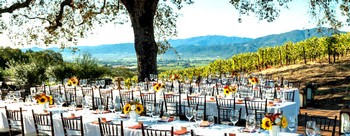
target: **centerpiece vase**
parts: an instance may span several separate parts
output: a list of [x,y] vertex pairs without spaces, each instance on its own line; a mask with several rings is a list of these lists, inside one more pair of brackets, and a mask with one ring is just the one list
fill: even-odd
[[42,106],[43,110],[47,110],[49,107],[49,102],[44,102],[46,103],[40,104]]
[[130,111],[129,113],[130,121],[133,122],[137,122],[138,120],[139,115],[138,114],[136,111]]
[[269,135],[272,136],[279,136],[280,128],[280,126],[278,125],[274,125],[270,126],[272,127],[270,131],[269,129]]

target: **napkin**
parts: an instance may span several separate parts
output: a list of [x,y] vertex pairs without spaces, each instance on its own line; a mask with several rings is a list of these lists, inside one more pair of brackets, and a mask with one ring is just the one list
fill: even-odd
[[182,135],[187,133],[187,130],[176,130],[175,132],[174,130],[174,135]]
[[[91,122],[91,124],[99,124],[98,120]],[[106,120],[108,121],[102,121],[100,122],[106,123],[111,122],[111,120]]]
[[[95,110],[97,111],[93,111],[93,114],[99,114],[99,111]],[[103,114],[109,113],[109,111],[102,111],[102,115]]]
[[130,126],[127,128],[134,129],[141,129],[141,125],[137,125],[139,124],[131,126]]

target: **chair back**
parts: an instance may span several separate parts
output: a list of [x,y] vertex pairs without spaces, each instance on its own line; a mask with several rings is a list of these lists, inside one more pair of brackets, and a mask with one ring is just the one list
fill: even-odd
[[171,135],[169,136],[174,136],[174,129],[172,125],[170,129],[161,129],[149,128],[145,128],[143,124],[141,124],[142,134],[142,136],[167,136]]
[[176,116],[178,116],[182,113],[179,113],[181,107],[180,106],[181,101],[179,99],[180,95],[176,94],[166,94],[163,92],[164,105],[166,113],[167,112],[174,112]]
[[127,103],[132,100],[134,100],[133,93],[133,91],[120,91],[119,89],[119,94],[120,100],[119,98],[121,105],[122,103],[122,107]]
[[68,132],[74,132],[73,136],[74,135],[77,135],[84,136],[84,131],[82,116],[74,117],[63,117],[63,113],[61,113],[61,120],[63,127],[64,134],[65,136],[69,136],[73,135]]
[[187,94],[187,98],[188,106],[195,107],[196,107],[196,110],[199,111],[203,111],[204,115],[205,118],[207,114],[206,113],[206,95],[195,96],[191,96]]
[[101,136],[124,136],[124,134],[123,121],[120,121],[120,124],[115,124],[111,122],[103,122],[102,123],[101,118],[98,118],[99,125],[100,131]]
[[291,90],[293,91],[288,91],[284,92],[284,99],[287,101],[294,102],[295,90]]
[[22,132],[20,133],[24,136],[24,123],[23,118],[22,107],[19,108],[19,110],[12,110],[7,108],[7,106],[5,106],[6,115],[9,127],[10,133],[10,135],[14,135],[14,131],[18,131],[18,130]]
[[260,119],[259,120],[263,118],[262,115],[265,115],[263,114],[267,113],[267,99],[261,100],[249,100],[245,99],[245,106],[246,112],[246,116],[250,115],[254,115],[256,119]]
[[324,135],[326,134],[323,134],[322,133],[324,133],[328,132],[327,134],[325,135],[328,135],[330,134],[328,134],[330,131],[332,136],[336,136],[335,135],[336,132],[335,132],[337,121],[337,116],[334,116],[334,118],[332,118],[325,116],[314,116],[308,115],[309,114],[305,113],[305,122],[304,127],[306,128],[307,121],[314,121],[316,122],[316,126],[321,130],[321,133],[323,136]]
[[32,114],[34,122],[35,130],[36,130],[36,134],[39,135],[43,133],[44,134],[51,134],[49,135],[54,136],[53,120],[52,116],[52,112],[39,113],[35,113],[33,109],[32,111]]

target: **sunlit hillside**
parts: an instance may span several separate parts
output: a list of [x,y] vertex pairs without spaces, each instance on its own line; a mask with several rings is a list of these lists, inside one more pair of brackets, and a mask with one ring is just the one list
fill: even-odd
[[272,78],[283,77],[289,81],[299,81],[302,83],[300,89],[302,93],[304,88],[307,83],[314,83],[317,87],[317,91],[315,97],[315,107],[328,109],[329,108],[336,109],[341,107],[336,106],[341,103],[342,103],[342,99],[346,96],[350,94],[350,57],[345,57],[335,63],[329,64],[325,61],[315,62],[310,62],[306,65],[302,64],[270,68],[256,73],[260,73],[268,75],[272,75]]

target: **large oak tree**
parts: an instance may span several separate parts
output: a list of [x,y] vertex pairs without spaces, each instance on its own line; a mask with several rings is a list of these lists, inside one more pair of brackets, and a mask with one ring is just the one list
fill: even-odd
[[[54,44],[63,47],[74,47],[79,38],[84,38],[94,32],[93,29],[104,24],[111,23],[124,23],[130,20],[134,31],[134,40],[138,63],[138,72],[139,82],[153,73],[157,73],[157,53],[160,53],[169,48],[167,39],[176,35],[176,26],[177,14],[174,8],[181,9],[186,4],[192,4],[194,0],[97,0],[0,0],[0,32],[9,36],[14,44],[19,45],[50,45]],[[309,14],[316,19],[318,25],[322,26],[327,24],[335,28],[338,28],[349,23],[349,5],[348,0],[308,0]],[[232,4],[240,15],[248,15],[252,14],[256,16],[261,20],[274,21],[279,15],[281,8],[288,8],[287,4],[293,0],[230,0],[228,4]],[[346,16],[347,20],[343,21],[337,18],[337,14],[341,14],[342,16]],[[242,22],[241,17],[237,21]]]

